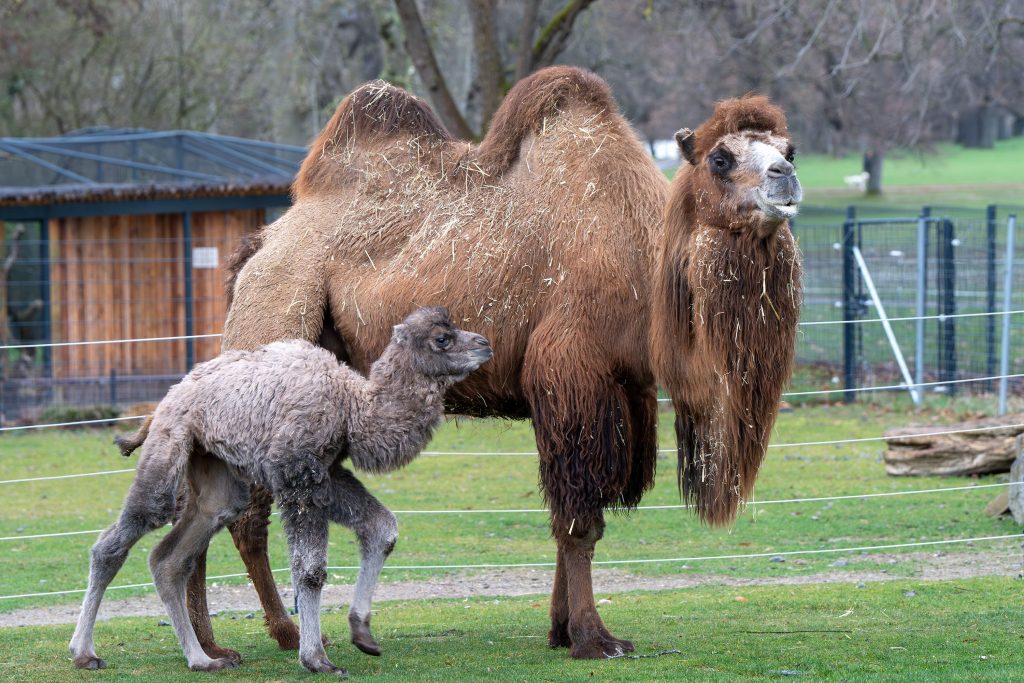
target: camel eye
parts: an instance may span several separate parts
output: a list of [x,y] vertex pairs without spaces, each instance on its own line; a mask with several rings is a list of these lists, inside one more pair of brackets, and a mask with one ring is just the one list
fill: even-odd
[[713,173],[720,175],[725,173],[731,169],[734,163],[734,159],[730,153],[722,148],[712,153],[709,159],[710,166]]
[[439,348],[443,349],[447,347],[450,343],[450,337],[446,335],[435,338],[435,342]]
[[786,161],[793,163],[795,156],[795,149],[791,144],[787,149],[785,156]]

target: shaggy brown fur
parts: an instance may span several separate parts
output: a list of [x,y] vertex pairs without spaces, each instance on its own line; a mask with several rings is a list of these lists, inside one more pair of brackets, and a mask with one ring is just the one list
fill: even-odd
[[[665,215],[666,235],[656,274],[654,350],[659,373],[670,391],[677,413],[676,428],[679,446],[679,484],[684,498],[694,504],[702,520],[715,525],[733,522],[741,502],[750,496],[776,418],[781,391],[791,372],[801,295],[799,253],[786,221],[750,208],[744,198],[751,171],[742,162],[724,175],[714,173],[710,157],[728,139],[735,145],[737,134],[745,140],[776,144],[779,159],[792,154],[783,113],[761,96],[721,102],[712,117],[695,132],[690,154],[691,163],[680,170],[673,183]],[[793,175],[789,162],[779,161],[779,167]],[[799,184],[788,188],[799,202]]]
[[[667,183],[615,106],[605,83],[578,68],[555,67],[538,72],[513,87],[479,147],[450,138],[420,101],[396,89],[374,82],[346,98],[304,162],[291,211],[262,231],[257,249],[242,254],[224,339],[225,348],[250,348],[291,336],[317,341],[334,334],[337,355],[362,370],[387,341],[389,328],[410,304],[443,300],[460,323],[494,340],[494,360],[447,394],[447,408],[467,414],[533,418],[537,438],[541,487],[552,513],[552,530],[558,549],[549,645],[570,647],[573,657],[602,657],[634,648],[606,630],[594,606],[590,572],[594,549],[604,530],[603,509],[633,507],[653,482],[656,453],[656,398],[654,368],[649,352],[653,303],[659,295],[678,298],[683,288],[652,289]],[[248,513],[233,530],[276,635],[292,630],[265,567],[265,507]],[[670,335],[692,335],[690,328],[674,324],[654,328],[670,346]],[[698,274],[669,259],[670,278],[696,278]],[[719,354],[731,332],[709,353]],[[695,351],[713,346],[709,340],[692,346]],[[192,619],[208,619],[196,606]],[[748,206],[735,201],[736,217]],[[673,246],[668,254],[686,256]]]

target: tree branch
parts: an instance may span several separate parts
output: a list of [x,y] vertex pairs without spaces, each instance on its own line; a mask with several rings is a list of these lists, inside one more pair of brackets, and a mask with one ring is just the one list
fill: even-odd
[[596,0],[570,0],[565,5],[542,30],[540,35],[533,46],[531,70],[552,64],[564,48],[568,38],[572,31],[573,25],[578,16]]
[[518,52],[514,75],[514,81],[519,81],[531,72],[533,63],[533,38],[541,0],[524,0],[523,16],[521,20],[518,45]]
[[415,0],[395,0],[395,5],[404,29],[406,49],[427,92],[430,100],[442,120],[451,133],[464,139],[472,138],[473,134],[453,98],[438,65]]

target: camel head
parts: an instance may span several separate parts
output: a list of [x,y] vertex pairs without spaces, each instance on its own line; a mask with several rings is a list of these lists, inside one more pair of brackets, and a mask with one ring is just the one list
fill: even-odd
[[458,329],[452,324],[448,310],[443,307],[429,307],[416,310],[401,323],[394,326],[390,343],[410,358],[412,368],[428,377],[440,379],[447,378],[453,381],[460,381],[492,357],[492,351],[488,340],[481,335]]
[[772,236],[783,222],[796,216],[803,193],[793,165],[795,149],[789,137],[784,113],[764,96],[747,96],[718,103],[712,116],[695,131],[685,128],[676,133],[676,140],[687,165],[679,172],[687,174],[683,181],[691,184],[689,195],[694,201],[692,208],[700,224],[722,226],[736,231],[750,230],[761,238]]

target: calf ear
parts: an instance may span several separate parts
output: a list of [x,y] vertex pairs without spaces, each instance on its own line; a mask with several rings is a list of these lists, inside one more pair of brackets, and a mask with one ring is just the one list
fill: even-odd
[[398,324],[393,327],[392,342],[399,345],[406,344],[409,338],[409,331],[407,325],[403,324]]
[[694,158],[695,136],[692,130],[688,128],[682,128],[676,132],[674,137],[680,150],[681,155],[690,165],[694,164]]

